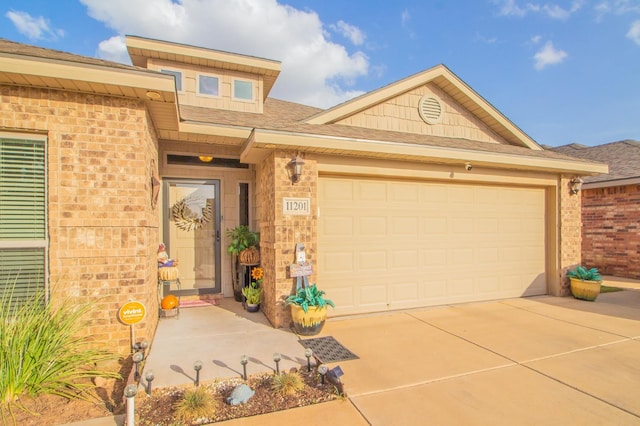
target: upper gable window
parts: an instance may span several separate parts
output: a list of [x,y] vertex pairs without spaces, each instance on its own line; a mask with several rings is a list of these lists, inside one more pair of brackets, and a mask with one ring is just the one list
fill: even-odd
[[219,97],[219,78],[215,76],[203,74],[198,74],[197,83],[197,92],[199,95]]
[[162,69],[159,71],[165,74],[172,75],[175,77],[176,87],[178,92],[182,92],[182,73],[183,72],[174,70],[166,69]]
[[244,100],[253,101],[253,84],[251,81],[243,80],[233,80],[233,98],[239,100]]

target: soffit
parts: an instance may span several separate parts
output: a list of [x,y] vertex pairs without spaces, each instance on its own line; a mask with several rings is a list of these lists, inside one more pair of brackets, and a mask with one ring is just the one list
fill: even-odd
[[132,36],[126,36],[127,48],[133,64],[142,67],[146,67],[148,58],[160,59],[168,61],[219,69],[234,71],[262,76],[264,83],[264,99],[268,96],[280,72],[280,62],[261,58],[215,50],[169,42]]

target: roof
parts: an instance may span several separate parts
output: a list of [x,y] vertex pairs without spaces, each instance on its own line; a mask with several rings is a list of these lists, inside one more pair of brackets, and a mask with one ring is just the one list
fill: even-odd
[[586,177],[584,180],[587,188],[592,184],[601,183],[601,186],[621,185],[631,183],[630,179],[640,179],[640,142],[632,140],[624,140],[596,146],[587,146],[574,143],[557,147],[550,148],[552,151],[563,154],[586,160],[607,163],[609,166],[609,173]]

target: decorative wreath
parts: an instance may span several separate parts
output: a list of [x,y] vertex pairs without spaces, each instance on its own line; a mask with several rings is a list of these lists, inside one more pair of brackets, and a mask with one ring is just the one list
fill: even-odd
[[191,194],[176,203],[172,206],[172,216],[177,227],[182,230],[189,231],[202,228],[206,224],[211,221],[213,214],[211,201],[200,198]]

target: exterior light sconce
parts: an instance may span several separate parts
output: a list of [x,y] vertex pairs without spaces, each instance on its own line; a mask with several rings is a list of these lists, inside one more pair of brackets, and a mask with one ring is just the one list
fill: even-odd
[[574,177],[570,182],[570,195],[574,195],[581,191],[581,188],[584,181],[579,177]]
[[199,360],[198,360],[194,362],[193,367],[196,373],[195,386],[198,387],[200,383],[200,370],[201,370],[203,366],[203,362]]
[[310,372],[311,370],[311,366],[310,359],[313,354],[313,350],[310,348],[308,348],[306,349],[304,354],[307,359],[307,371]]
[[279,362],[280,362],[282,357],[280,353],[277,352],[273,354],[273,361],[275,362],[276,366],[276,374],[279,374]]
[[247,378],[247,373],[246,366],[248,362],[248,358],[247,355],[242,355],[240,359],[240,362],[243,367],[243,378],[246,382]]
[[152,386],[152,382],[155,378],[155,374],[154,374],[153,370],[146,371],[145,378],[147,382],[147,394],[150,395],[151,395]]
[[291,160],[287,165],[287,171],[292,184],[294,184],[298,182],[302,173],[302,169],[305,162],[301,159],[299,155],[296,155],[296,157],[291,159]]

